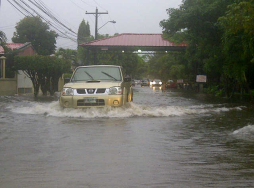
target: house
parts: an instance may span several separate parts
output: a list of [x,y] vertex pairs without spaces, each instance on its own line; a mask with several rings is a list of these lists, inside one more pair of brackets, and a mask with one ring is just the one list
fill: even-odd
[[[18,71],[18,73],[12,78],[6,78],[6,73],[5,75],[6,67],[6,59],[4,56],[5,52],[1,45],[0,47],[0,96],[7,95],[21,94],[28,93],[33,93],[33,86],[30,78],[29,78],[25,75],[23,71]],[[18,51],[18,55],[36,55],[36,53],[30,42],[26,42],[28,43],[7,43],[6,45],[9,49]]]

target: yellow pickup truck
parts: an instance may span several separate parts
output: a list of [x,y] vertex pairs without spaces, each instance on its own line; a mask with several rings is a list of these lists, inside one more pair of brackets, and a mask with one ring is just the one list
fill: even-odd
[[60,105],[65,108],[75,108],[98,107],[111,106],[115,107],[119,107],[124,105],[128,102],[133,101],[133,92],[131,82],[131,78],[124,78],[122,68],[121,66],[109,65],[93,65],[89,66],[80,66],[75,69],[69,83],[65,84],[61,93],[59,101]]

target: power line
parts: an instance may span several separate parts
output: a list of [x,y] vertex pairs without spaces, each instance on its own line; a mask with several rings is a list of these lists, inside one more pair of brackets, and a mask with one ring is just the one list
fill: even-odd
[[[72,3],[80,9],[85,11],[85,9],[81,7],[72,0],[70,0]],[[95,22],[91,19],[90,15],[89,16],[88,14],[90,21],[94,23]],[[83,0],[81,0],[81,1],[82,1]],[[86,4],[87,4],[87,3],[86,2]]]
[[13,4],[8,0],[7,0],[12,6],[22,14],[25,16],[27,15],[25,14],[20,10]]
[[94,6],[89,4],[83,0],[80,0],[85,4],[89,6],[94,7],[96,6]]
[[50,25],[56,29],[57,30],[64,35],[68,37],[68,36],[53,25],[50,21],[46,19],[36,11],[36,10],[32,8],[28,5],[22,0],[19,0],[22,2],[29,8],[34,11],[37,15],[45,21]]
[[96,12],[86,12],[86,14],[95,14],[95,20],[96,18],[95,25],[95,41],[98,37],[98,15],[103,14],[108,14],[108,12],[98,12],[97,6],[96,8]]
[[[33,14],[31,13],[20,4],[15,0],[13,0],[16,4],[26,12],[31,16],[33,16]],[[28,15],[23,14],[26,16]]]
[[[47,9],[49,13],[50,12],[53,16],[52,10],[49,10],[51,9],[47,7],[45,3],[44,3],[40,0],[38,0],[43,7],[45,7],[46,11]],[[63,21],[67,22],[69,24],[66,20]],[[37,2],[38,1],[34,0],[35,1]],[[40,3],[36,3],[38,4]]]
[[72,0],[70,0],[74,5],[83,10],[86,10],[84,9],[78,5]]
[[[32,2],[32,4],[40,10],[55,22],[54,24],[57,24],[58,26],[53,25],[53,23],[52,23],[41,15],[41,14],[29,5],[22,0],[20,0],[24,5],[30,9],[38,16],[42,19],[48,24],[54,28],[60,33],[67,38],[73,41],[77,40],[71,37],[77,37],[77,34],[75,32],[71,33],[70,33],[66,31],[64,32],[58,28],[59,26],[59,24],[63,27],[64,24],[60,24],[61,22],[54,17],[52,15],[49,10],[49,14],[43,7],[39,7],[37,6]],[[28,10],[23,6],[15,0],[13,0],[18,6],[29,14],[34,17],[34,15]],[[13,5],[9,0],[8,1],[9,3]],[[73,36],[68,36],[68,34],[71,35]],[[63,30],[67,29],[65,28],[65,26]],[[68,31],[70,31],[69,29],[68,27]],[[24,13],[23,14],[26,16]],[[37,1],[36,3],[38,3]],[[30,0],[29,1],[31,2]]]
[[36,0],[34,1],[38,4],[36,4],[30,0],[27,0],[30,2],[35,6],[38,8],[48,16],[52,19],[54,20],[65,28],[73,33],[78,34],[76,33],[66,26],[61,22],[53,15],[52,14],[49,10],[47,11],[41,6],[40,6]]
[[105,9],[96,2],[98,1],[93,0],[98,6],[106,11],[108,10]]

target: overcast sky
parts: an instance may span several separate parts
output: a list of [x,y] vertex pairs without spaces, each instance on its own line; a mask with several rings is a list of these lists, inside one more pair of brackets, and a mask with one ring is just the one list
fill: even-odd
[[[98,19],[98,28],[102,27],[99,31],[100,34],[106,34],[113,35],[116,33],[162,33],[162,29],[159,25],[159,21],[169,18],[165,10],[169,8],[178,8],[182,1],[183,0],[34,0],[32,1],[43,2],[46,6],[54,15],[57,19],[73,31],[77,33],[79,25],[83,19],[89,22],[91,30],[91,33],[94,37],[95,31],[95,16],[92,14],[86,14],[86,12],[95,12],[97,6],[99,12],[108,12],[108,14],[101,14]],[[16,23],[20,21],[24,16],[8,2],[8,0],[1,0],[0,15],[0,30],[6,33],[9,42],[11,42]],[[76,49],[77,44],[71,40],[58,37],[57,42],[57,47]],[[105,23],[114,19],[117,23],[108,23],[104,26]],[[29,0],[22,0],[30,5]],[[45,14],[41,13],[45,18],[49,18]],[[9,1],[15,5],[13,0],[9,0]],[[60,26],[58,28],[63,31]]]

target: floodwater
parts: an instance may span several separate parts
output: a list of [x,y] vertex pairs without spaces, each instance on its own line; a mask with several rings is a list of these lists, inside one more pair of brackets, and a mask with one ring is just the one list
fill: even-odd
[[134,91],[134,102],[123,108],[83,109],[61,109],[56,98],[40,98],[36,100],[29,96],[0,97],[0,187],[7,188],[125,188],[143,187],[156,188],[177,187],[254,187],[254,109],[247,103],[241,103],[215,100],[200,94],[193,94],[174,90],[165,92],[147,87],[135,86]]

